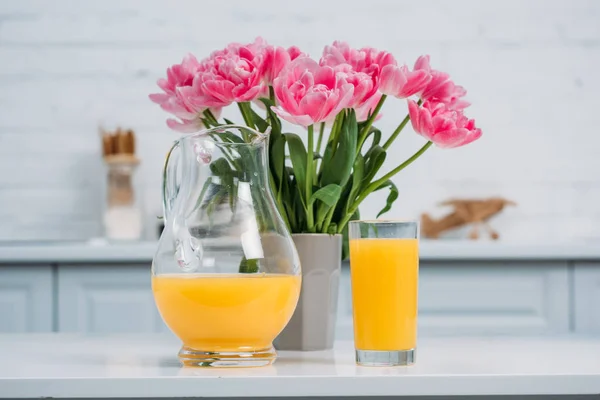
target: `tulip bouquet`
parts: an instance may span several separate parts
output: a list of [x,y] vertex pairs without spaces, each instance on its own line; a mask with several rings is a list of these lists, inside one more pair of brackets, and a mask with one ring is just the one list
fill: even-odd
[[[441,148],[455,148],[472,142],[481,136],[481,130],[462,112],[470,104],[464,100],[466,91],[452,81],[448,74],[431,68],[429,56],[419,56],[412,69],[398,63],[392,54],[372,48],[355,49],[340,41],[325,47],[319,62],[294,47],[286,48],[269,45],[260,38],[249,44],[231,44],[200,61],[190,54],[167,70],[167,78],[157,81],[163,93],[149,95],[150,99],[178,119],[167,119],[168,127],[181,132],[190,132],[232,123],[220,117],[222,108],[236,103],[245,125],[263,132],[270,131],[269,150],[270,183],[280,212],[292,233],[342,233],[349,220],[359,218],[359,205],[373,192],[385,188],[390,190],[386,204],[377,216],[389,211],[399,192],[391,178],[413,162],[434,144]],[[415,132],[426,139],[425,144],[406,160],[380,173],[390,147],[410,121]],[[393,132],[384,135],[374,124],[381,117],[380,110],[389,97],[408,100],[408,113]],[[281,119],[298,126],[302,133],[284,132]]]

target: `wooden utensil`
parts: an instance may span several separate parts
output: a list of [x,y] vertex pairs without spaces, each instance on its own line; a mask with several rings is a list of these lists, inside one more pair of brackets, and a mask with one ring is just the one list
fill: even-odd
[[107,201],[109,207],[132,205],[134,202],[134,191],[132,181],[133,168],[139,164],[139,160],[135,155],[135,132],[131,129],[124,130],[119,127],[114,132],[110,132],[100,129],[102,140],[102,149],[103,159],[109,167],[107,185]]

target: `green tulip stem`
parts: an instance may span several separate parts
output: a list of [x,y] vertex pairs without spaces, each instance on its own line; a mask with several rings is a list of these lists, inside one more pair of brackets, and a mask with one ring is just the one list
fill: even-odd
[[362,146],[368,135],[370,129],[377,116],[383,105],[387,97],[384,93],[380,99],[372,113],[367,120],[364,126],[359,135],[359,139],[357,149],[357,154],[360,153]]
[[307,159],[306,166],[305,189],[305,197],[307,216],[307,223],[309,232],[313,233],[315,229],[314,224],[313,211],[313,207],[309,203],[312,196],[312,174],[313,170],[314,146],[314,125],[309,125],[308,128]]
[[391,178],[416,160],[432,146],[433,142],[429,141],[409,158],[397,167],[395,168],[379,179],[369,184],[366,188],[353,204],[338,227],[338,233],[342,233],[343,229],[359,206],[360,204],[365,198]]
[[274,90],[273,86],[269,86],[269,98],[274,105],[276,105],[276,99]]
[[[403,120],[388,139],[383,146],[384,149],[387,150],[395,140],[400,133],[405,127],[410,120],[410,115],[407,114],[405,118]],[[418,99],[417,105],[421,105],[423,101],[422,99]]]
[[[217,126],[219,125],[218,121],[213,114],[210,109],[205,109],[203,112],[203,113],[206,118],[206,120],[210,125]],[[208,128],[211,126],[205,126]]]
[[250,103],[246,102],[239,102],[241,103],[237,103],[238,107],[246,125],[250,128],[253,129],[255,128],[250,111]]
[[316,152],[319,154],[320,154],[322,142],[324,134],[325,126],[325,122],[322,122],[320,125],[319,134],[317,142]]

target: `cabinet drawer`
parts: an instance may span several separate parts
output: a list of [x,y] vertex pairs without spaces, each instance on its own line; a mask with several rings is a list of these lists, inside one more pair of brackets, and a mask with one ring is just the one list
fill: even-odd
[[429,262],[421,264],[419,292],[419,324],[420,334],[459,334],[463,335],[508,334],[532,334],[561,333],[569,331],[569,284],[567,263],[555,262],[466,262],[456,263]]
[[5,333],[40,332],[51,332],[53,328],[53,290],[52,267],[48,265],[42,266],[20,265],[18,266],[0,266],[0,332]]
[[[569,331],[569,311],[570,305],[568,267],[566,262],[422,262],[420,266],[419,297],[419,335],[465,335],[536,334],[565,333]],[[352,315],[350,273],[349,268],[344,268],[342,275],[338,311],[337,339],[352,339]]]
[[585,334],[600,334],[600,262],[576,262],[574,270],[574,286],[575,320],[575,332]]
[[59,294],[58,299],[58,319],[59,331],[76,332],[111,333],[136,332],[158,332],[166,330],[155,306],[151,289],[150,265],[109,265],[59,266],[58,275]]

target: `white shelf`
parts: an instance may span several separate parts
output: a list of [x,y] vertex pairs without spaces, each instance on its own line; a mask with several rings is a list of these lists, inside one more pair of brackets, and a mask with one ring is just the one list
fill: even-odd
[[95,244],[86,242],[54,242],[56,243],[38,244],[21,243],[15,244],[5,244],[0,247],[0,263],[35,263],[39,262],[52,263],[146,263],[151,263],[157,248],[157,242],[132,242],[108,244],[104,243]]
[[[421,240],[420,254],[422,261],[435,261],[492,260],[496,261],[513,260],[529,260],[533,261],[548,260],[600,260],[600,243],[544,243],[476,242],[455,240],[433,241]],[[6,244],[0,245],[0,264],[17,263],[150,263],[157,248],[157,242],[138,242],[118,244],[93,244],[82,242],[63,243],[58,242],[46,244]]]
[[246,369],[219,369],[181,368],[175,358],[180,344],[171,336],[83,336],[57,334],[53,335],[0,335],[0,393],[2,397],[17,398],[150,398],[201,397],[390,396],[545,395],[600,394],[600,339],[571,337],[553,338],[454,338],[424,339],[419,342],[417,365],[410,367],[380,368],[355,366],[352,342],[338,342],[334,352],[282,352],[274,366]]

